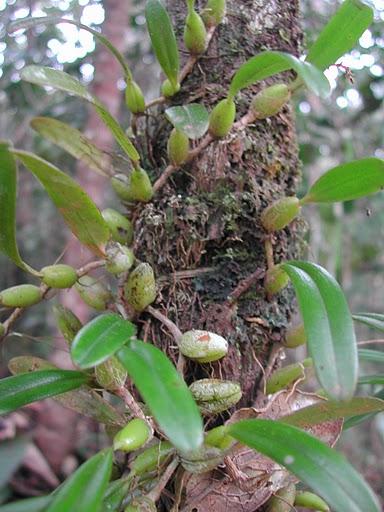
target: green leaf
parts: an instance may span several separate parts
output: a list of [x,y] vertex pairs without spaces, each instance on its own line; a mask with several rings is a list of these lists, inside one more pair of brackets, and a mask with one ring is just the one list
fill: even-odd
[[44,370],[5,378],[0,381],[0,415],[8,413],[30,403],[63,393],[70,390],[78,388],[87,381],[87,376],[83,373],[75,371],[63,370]]
[[355,321],[357,321],[367,325],[372,328],[384,332],[384,315],[382,314],[370,313],[359,313],[352,316]]
[[353,48],[360,37],[373,21],[373,11],[367,4],[362,1],[356,0],[345,0],[335,14],[324,28],[310,49],[306,60],[312,63],[321,70],[325,69],[336,62],[342,56]]
[[360,360],[370,361],[371,362],[384,363],[384,352],[382,351],[367,349],[359,349],[358,351],[358,355]]
[[157,348],[152,345],[138,340],[133,340],[128,347],[123,347],[116,355],[125,367],[163,432],[177,449],[183,452],[187,452],[197,449],[201,446],[203,439],[202,419],[197,406],[187,386],[167,357]]
[[37,497],[18,501],[1,506],[0,507],[0,512],[45,512],[48,505],[51,502],[52,498],[51,496],[40,496],[42,497]]
[[123,319],[120,315],[113,313],[107,313],[98,316],[82,327],[73,340],[71,347],[71,355],[75,364],[81,368],[89,368],[102,363],[110,357],[133,337],[136,333],[136,327],[130,322]]
[[88,91],[79,81],[70,75],[62,71],[47,67],[31,65],[24,68],[21,72],[21,79],[42,86],[46,86],[61,90],[84,99],[92,104],[99,116],[112,133],[116,141],[129,157],[132,161],[137,162],[140,160],[139,154],[116,120],[99,100],[91,94]]
[[55,495],[54,498],[46,510],[46,512],[66,512],[70,511],[93,512],[97,512],[101,511],[102,501],[111,475],[112,465],[112,449],[107,449],[96,454],[85,463],[69,478]]
[[348,402],[344,402],[322,401],[313,405],[303,408],[287,416],[281,417],[278,421],[299,427],[303,427],[315,425],[324,422],[359,414],[376,413],[384,410],[384,401],[376,398],[362,397],[355,397]]
[[176,87],[178,83],[179,63],[179,56],[176,38],[174,32],[170,18],[165,8],[160,0],[147,0],[146,4],[145,13],[148,30],[153,48],[155,54],[163,71],[173,86]]
[[276,51],[264,51],[245,62],[235,73],[230,84],[229,95],[233,97],[242,89],[252,85],[259,81],[281,72],[293,69],[311,91],[321,96],[329,95],[330,87],[328,80],[322,72],[314,66],[306,62],[301,61],[294,56],[287,53]]
[[[107,424],[124,425],[125,421],[124,416],[115,409],[94,390],[88,386],[83,385],[77,389],[53,397],[51,398],[63,406],[91,418],[100,423]],[[7,365],[12,374],[17,375],[22,373],[31,372],[38,370],[57,369],[51,362],[35,356],[19,356],[11,359]]]
[[358,385],[367,385],[365,384],[372,385],[384,385],[384,375],[378,374],[374,374],[376,375],[371,375],[363,376],[359,377],[358,381]]
[[111,168],[104,152],[99,149],[86,137],[78,130],[72,127],[67,124],[52,118],[44,117],[34,117],[30,123],[33,129],[42,136],[60,147],[69,153],[74,157],[83,161],[94,171],[104,176],[111,176]]
[[53,202],[60,212],[73,234],[84,244],[97,254],[102,254],[101,246],[107,242],[110,234],[109,229],[99,210],[83,189],[70,177],[48,162],[33,154],[23,151],[13,150],[13,152],[22,162],[25,166],[41,183]]
[[184,133],[188,138],[193,140],[201,138],[207,131],[209,124],[209,114],[207,110],[202,104],[192,103],[187,105],[171,107],[165,110],[165,115],[175,128]]
[[14,157],[10,150],[8,142],[0,141],[0,235],[0,251],[4,253],[17,265],[24,270],[36,272],[23,261],[18,250],[16,238],[16,203],[17,181],[17,169]]
[[65,18],[61,18],[48,16],[42,17],[34,17],[26,18],[12,22],[8,28],[8,32],[12,33],[19,30],[32,28],[36,26],[43,25],[53,24],[55,25],[63,23],[71,24],[90,33],[103,45],[110,50],[120,64],[123,70],[125,75],[131,78],[132,74],[123,56],[109,40],[99,32],[77,21]]
[[[343,425],[343,430],[350,428],[370,419],[374,417],[377,413],[373,412],[375,413],[371,413],[353,416],[345,420],[344,424]],[[376,393],[375,393],[374,397],[379,399],[384,400],[384,389],[383,389]]]
[[250,447],[267,456],[288,469],[324,499],[332,508],[336,512],[380,512],[380,506],[376,497],[363,479],[342,455],[333,450],[315,438],[295,427],[277,421],[258,419],[254,420],[246,420],[231,424],[228,428],[228,434]]
[[25,437],[18,437],[13,439],[3,440],[0,445],[0,458],[1,462],[0,469],[0,488],[4,486],[22,461],[29,441],[29,439]]
[[328,395],[334,400],[348,400],[352,398],[356,385],[358,366],[357,348],[352,319],[345,296],[337,282],[327,271],[318,265],[303,261],[291,261],[283,264],[282,268],[286,271],[294,285],[303,319],[310,356],[312,357],[318,380]]
[[302,204],[310,203],[347,201],[355,199],[375,193],[381,190],[384,186],[384,161],[377,158],[364,158],[364,159],[353,161],[336,167],[328,171],[319,178],[312,186],[306,195],[300,202]]

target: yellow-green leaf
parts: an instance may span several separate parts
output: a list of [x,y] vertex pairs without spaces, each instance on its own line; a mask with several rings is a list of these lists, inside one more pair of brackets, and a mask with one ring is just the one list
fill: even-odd
[[41,183],[61,214],[74,235],[84,244],[97,254],[102,254],[101,246],[107,242],[109,238],[109,229],[100,212],[94,203],[81,187],[70,177],[48,162],[37,156],[28,152],[17,150],[12,150],[15,155],[25,166]]

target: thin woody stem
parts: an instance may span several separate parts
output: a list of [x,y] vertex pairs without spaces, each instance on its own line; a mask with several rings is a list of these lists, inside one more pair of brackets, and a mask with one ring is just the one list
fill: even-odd
[[122,398],[128,408],[133,414],[134,416],[142,419],[146,421],[147,421],[147,419],[144,413],[141,408],[132,395],[125,387],[120,387],[115,393]]
[[164,325],[165,325],[170,332],[174,338],[178,345],[182,336],[182,333],[175,323],[173,322],[167,317],[159,311],[152,307],[153,306],[149,306],[148,305],[147,310],[151,315],[157,319]]
[[163,491],[174,472],[179,464],[178,458],[175,458],[168,466],[163,473],[155,487],[147,494],[148,498],[156,502],[160,497]]

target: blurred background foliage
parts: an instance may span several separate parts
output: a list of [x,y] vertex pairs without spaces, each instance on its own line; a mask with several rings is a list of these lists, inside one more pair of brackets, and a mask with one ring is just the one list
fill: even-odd
[[[157,95],[160,83],[159,70],[151,53],[145,27],[144,0],[0,0],[0,138],[11,140],[15,146],[34,151],[79,179],[100,207],[119,207],[105,180],[96,182],[71,157],[34,134],[28,123],[35,116],[53,116],[82,130],[110,155],[117,166],[125,164],[103,127],[95,123],[86,104],[62,93],[45,90],[20,81],[20,70],[27,64],[47,65],[62,69],[79,78],[98,94],[124,125],[128,127],[128,116],[123,99],[124,82],[111,57],[99,47],[89,33],[67,24],[42,26],[10,35],[6,32],[10,22],[30,16],[65,16],[78,20],[115,38],[118,47],[128,58],[135,77],[149,99]],[[324,101],[307,93],[295,99],[297,126],[303,169],[303,190],[326,170],[344,161],[371,155],[384,158],[384,0],[371,0],[376,9],[375,24],[363,34],[356,49],[327,71],[333,89],[331,96]],[[305,216],[310,228],[308,232],[309,256],[336,276],[344,288],[353,311],[383,312],[384,266],[384,192],[373,197],[349,203],[306,208]],[[39,268],[61,257],[64,249],[71,249],[68,235],[53,206],[37,183],[28,173],[20,171],[18,200],[18,237],[22,255],[31,265]],[[36,355],[47,355],[53,346],[55,329],[51,311],[51,303],[44,303],[34,307],[33,314],[25,315],[16,329],[33,337],[11,335],[1,347],[0,374],[6,374],[6,364],[10,357],[31,352],[31,345]],[[348,431],[343,443],[353,461],[365,474],[375,488],[381,487],[384,476],[384,416],[379,414],[367,429],[365,425]],[[341,2],[332,0],[301,0],[302,22],[308,46]],[[0,255],[0,289],[26,281],[26,275]],[[359,327],[358,339],[368,339],[378,335]],[[77,263],[83,262],[81,254]]]

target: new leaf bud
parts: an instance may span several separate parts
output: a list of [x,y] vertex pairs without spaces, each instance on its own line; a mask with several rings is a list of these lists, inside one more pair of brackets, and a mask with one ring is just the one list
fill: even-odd
[[298,197],[283,197],[273,203],[262,212],[261,217],[261,223],[266,231],[270,232],[274,232],[282,229],[292,222],[292,220],[300,213],[300,205]]
[[144,169],[140,168],[138,169],[133,169],[129,177],[128,188],[127,186],[125,200],[132,201],[149,202],[153,195],[153,190],[151,182],[147,173]]
[[304,376],[303,367],[308,368],[312,367],[312,358],[308,358],[299,363],[294,363],[278,369],[269,377],[266,383],[266,394],[272,394],[283,389],[288,387],[298,379]]
[[42,297],[42,293],[39,287],[29,284],[22,284],[5,289],[0,292],[0,306],[11,307],[15,308],[18,307],[28,307],[36,304],[41,301]]
[[145,101],[144,96],[141,89],[135,81],[131,80],[127,82],[125,93],[125,101],[128,108],[133,114],[139,114],[145,112]]
[[161,92],[164,97],[168,98],[174,96],[180,90],[180,86],[179,82],[175,87],[167,78],[162,84],[161,88]]
[[295,484],[292,483],[287,486],[278,490],[274,496],[272,496],[268,502],[266,512],[290,512],[292,511],[296,493],[296,489]]
[[192,383],[189,388],[202,413],[207,415],[221,413],[234,405],[241,399],[242,393],[239,383],[217,379],[201,379]]
[[130,245],[133,240],[133,227],[131,221],[121,214],[112,208],[108,208],[102,211],[102,215],[110,230],[112,239],[117,242],[121,244]]
[[109,391],[114,391],[120,389],[124,384],[126,380],[127,376],[127,372],[125,368],[116,357],[112,356],[103,363],[95,367],[95,376],[96,380],[100,386]]
[[281,265],[274,265],[272,268],[268,269],[265,276],[265,280],[264,285],[266,293],[269,298],[276,294],[286,287],[289,283],[289,277],[287,273],[281,268]]
[[72,267],[68,265],[62,264],[47,266],[41,269],[42,277],[42,281],[48,286],[52,288],[56,288],[61,289],[69,288],[73,286],[77,280],[77,275],[76,270]]
[[215,361],[220,359],[226,355],[228,351],[228,342],[223,337],[211,332],[199,330],[192,330],[183,334],[179,342],[179,350],[183,355],[200,363],[206,363]]
[[187,159],[190,147],[189,138],[182,132],[174,128],[171,132],[168,140],[167,147],[168,158],[173,165],[178,166],[182,165]]
[[208,0],[207,4],[203,11],[202,16],[204,22],[207,27],[211,27],[220,24],[223,20],[225,16],[226,10],[226,0]]
[[124,288],[125,297],[128,303],[137,311],[142,311],[156,299],[156,285],[154,273],[152,267],[147,263],[140,263],[130,274]]
[[227,98],[220,101],[214,108],[211,112],[209,118],[209,133],[215,138],[220,138],[224,137],[228,134],[232,127],[235,119],[236,113],[236,109],[234,101],[229,98]]
[[107,245],[106,250],[107,259],[106,266],[106,270],[112,274],[117,275],[127,271],[131,268],[135,260],[133,251],[129,248],[116,242],[112,242]]
[[281,109],[289,100],[291,96],[291,92],[286,84],[280,83],[282,84],[277,84],[267,87],[259,92],[252,101],[251,108],[257,119],[263,119],[277,114]]
[[302,323],[296,326],[288,328],[283,343],[286,347],[291,348],[295,348],[306,343],[307,340],[304,325]]
[[135,418],[129,422],[126,426],[117,433],[114,438],[113,443],[114,450],[119,450],[127,452],[134,451],[144,445],[148,440],[151,434],[151,430],[149,426],[146,421],[140,418]]
[[100,282],[96,279],[90,276],[86,275],[80,278],[75,285],[77,291],[84,302],[91,307],[99,311],[104,311],[107,307],[108,302],[111,300],[112,296],[108,289]]
[[294,505],[300,507],[304,507],[308,509],[313,510],[320,512],[330,512],[330,509],[328,505],[322,498],[315,494],[311,492],[306,491],[304,492],[298,492],[295,498]]
[[184,30],[184,43],[187,49],[190,53],[194,55],[198,55],[205,52],[207,45],[207,35],[206,28],[203,21],[201,17],[197,12],[192,9],[188,13],[186,19]]

